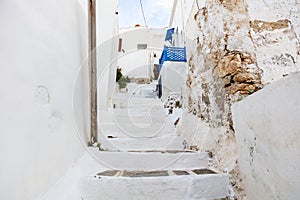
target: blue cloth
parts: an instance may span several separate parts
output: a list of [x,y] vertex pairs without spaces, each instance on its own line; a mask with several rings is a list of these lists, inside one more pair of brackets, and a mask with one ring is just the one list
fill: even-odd
[[170,41],[168,42],[172,43],[172,36],[174,33],[175,28],[170,28],[172,29],[168,29],[166,34],[165,41]]

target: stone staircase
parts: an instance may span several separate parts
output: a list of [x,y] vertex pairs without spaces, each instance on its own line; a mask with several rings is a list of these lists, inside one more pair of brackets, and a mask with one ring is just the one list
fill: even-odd
[[99,140],[101,144],[100,150],[96,148],[90,147],[89,151],[93,157],[103,165],[107,167],[107,171],[100,171],[82,179],[81,186],[82,199],[87,200],[97,200],[101,199],[108,200],[179,200],[202,199],[222,199],[229,196],[229,174],[219,174],[209,169],[209,159],[207,153],[185,150],[184,137],[176,135],[176,129],[174,122],[178,116],[168,115],[164,109],[160,100],[153,98],[146,98],[139,96],[130,96],[122,95],[122,102],[115,96],[116,102],[122,103],[123,108],[117,108],[121,105],[115,105],[116,109],[112,109],[107,111],[101,111],[99,115]]
[[181,200],[204,199],[220,199],[225,198],[228,194],[228,190],[229,180],[228,175],[218,174],[210,170],[194,169],[196,170],[178,170],[144,171],[137,171],[115,170],[107,171],[99,173],[93,177],[90,177],[84,180],[82,184],[84,199],[94,200],[103,199],[126,200],[136,199],[137,200]]

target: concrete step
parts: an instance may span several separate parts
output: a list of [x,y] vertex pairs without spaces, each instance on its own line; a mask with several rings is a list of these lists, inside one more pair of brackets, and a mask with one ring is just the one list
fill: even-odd
[[142,138],[149,137],[147,138],[169,135],[175,135],[175,126],[163,124],[152,123],[151,125],[145,124],[128,124],[122,123],[117,125],[113,124],[107,124],[103,125],[99,124],[99,136],[100,134],[105,137],[112,136],[110,137],[119,138],[130,138],[128,137],[137,138]]
[[[116,151],[114,150],[129,151],[141,151],[162,150],[184,150],[185,146],[184,145],[184,138],[181,136],[174,135],[172,134],[159,137],[135,137],[135,139],[132,131],[127,137],[114,138],[109,136],[99,135],[99,141],[101,141],[101,148],[105,150]],[[142,133],[145,134],[145,132]]]
[[109,136],[117,138],[126,138],[131,137],[135,138],[144,137],[156,137],[168,135],[173,134],[171,135],[176,135],[176,129],[174,123],[174,119],[170,117],[166,118],[162,118],[158,120],[158,118],[149,118],[147,122],[146,117],[132,118],[125,118],[116,117],[116,121],[110,122],[99,121],[99,135],[102,135],[104,138]]
[[111,112],[101,112],[99,115],[99,122],[98,120],[100,134],[107,136],[120,137],[152,137],[161,135],[165,133],[172,133],[176,132],[174,122],[175,121],[172,117],[168,117],[163,113],[159,112],[157,113],[153,113],[132,111],[132,113],[128,112],[124,109],[123,111],[119,111],[115,113]]
[[201,153],[193,151],[131,151],[133,152],[119,151],[112,152],[106,151],[99,151],[98,149],[89,147],[89,151],[94,158],[103,165],[109,169],[138,170],[162,170],[160,169],[168,170],[177,169],[181,170],[186,169],[193,169],[198,168],[203,169],[208,167],[209,163],[208,157],[207,153]]
[[[141,96],[137,96],[133,95],[134,96],[117,96],[112,98],[112,105],[114,105],[114,107],[118,109],[133,108],[141,108],[158,107],[162,107],[162,103],[161,100],[154,98],[146,98]],[[146,106],[148,107],[145,107]]]
[[108,123],[152,123],[154,122],[159,123],[163,123],[168,119],[167,114],[165,110],[146,110],[124,109],[121,111],[116,111],[112,110],[107,112],[101,111],[99,114],[99,123],[103,124]]
[[[146,113],[131,115],[133,114],[128,113],[128,115],[121,115],[117,113],[112,113],[111,115],[103,117],[103,116],[99,116],[99,122],[102,123],[108,123],[106,122],[117,123],[123,122],[144,123],[159,122],[161,123],[165,121],[166,120],[166,116],[164,115],[159,115],[155,116],[155,114],[151,113],[150,114],[145,112]],[[99,114],[101,115],[101,113]]]
[[125,200],[129,199],[140,200],[189,200],[204,199],[208,200],[226,198],[229,194],[229,174],[217,174],[211,170],[203,169],[197,169],[195,170],[177,170],[141,171],[135,171],[115,170],[102,172],[90,177],[85,178],[82,182],[83,199],[94,200],[102,199],[119,200]]

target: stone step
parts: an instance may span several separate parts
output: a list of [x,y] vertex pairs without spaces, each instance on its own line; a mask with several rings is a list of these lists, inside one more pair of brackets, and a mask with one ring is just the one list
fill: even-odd
[[180,170],[189,169],[193,169],[198,168],[203,169],[208,167],[209,161],[207,153],[201,153],[193,151],[134,151],[130,152],[122,151],[117,151],[113,152],[107,151],[99,151],[98,149],[90,147],[89,151],[94,158],[103,165],[109,169],[138,170],[169,170],[176,169]]
[[167,115],[166,111],[162,109],[156,110],[158,109],[152,109],[148,107],[150,106],[146,106],[142,109],[112,109],[108,111],[100,111],[99,114],[99,122],[115,122],[121,120],[130,120],[134,121],[139,120],[145,122],[149,122],[149,120],[154,121],[165,121],[165,119]]
[[128,137],[137,138],[147,138],[163,136],[170,135],[176,135],[175,132],[175,126],[170,126],[163,124],[156,124],[154,123],[150,125],[146,124],[122,124],[124,123],[116,125],[112,124],[107,124],[103,125],[99,124],[99,136],[100,134],[106,137],[110,136],[116,138],[130,138]]
[[[140,151],[163,150],[181,150],[185,149],[185,144],[184,139],[182,136],[172,135],[172,134],[159,137],[142,137],[135,135],[134,135],[132,131],[126,138],[124,137],[116,138],[113,136],[105,136],[101,134],[98,135],[99,139],[100,142],[101,140],[101,147],[105,150],[109,150],[113,151],[117,150],[126,151]],[[142,133],[145,134],[145,132]]]
[[119,109],[132,108],[150,108],[148,107],[154,108],[152,107],[162,108],[162,104],[161,100],[153,98],[149,98],[129,96],[125,96],[123,97],[113,97],[112,100],[112,104],[115,108]]
[[146,105],[141,109],[132,108],[128,109],[110,109],[107,111],[101,111],[98,117],[99,131],[101,135],[121,138],[132,137],[155,137],[162,136],[165,134],[175,133],[176,131],[174,123],[179,118],[172,115],[167,115],[166,110],[162,109],[162,105],[157,109],[152,109],[150,105]]
[[204,199],[209,200],[226,198],[229,194],[229,174],[218,174],[210,170],[204,169],[197,169],[195,170],[173,170],[165,171],[167,170],[151,171],[133,171],[115,170],[102,172],[90,177],[86,177],[82,182],[83,199],[94,200],[102,199],[119,200],[129,199],[142,200],[189,200]]
[[172,132],[174,136],[176,132],[176,128],[174,122],[178,119],[168,118],[157,118],[159,117],[151,118],[142,117],[136,118],[121,118],[118,116],[111,122],[103,121],[99,120],[99,133],[106,136],[110,135],[114,137],[155,137],[172,134]]
[[[161,103],[159,104],[150,105],[146,103],[144,104],[139,104],[142,105],[145,107],[137,108],[133,107],[134,108],[120,109],[112,109],[103,110],[99,110],[99,113],[103,113],[102,112],[105,114],[106,113],[108,114],[113,113],[117,113],[121,115],[127,115],[129,113],[133,115],[136,114],[143,114],[150,111],[152,112],[159,113],[165,113],[165,109],[163,107]],[[145,106],[144,105],[147,105]]]
[[99,122],[102,123],[119,123],[123,122],[144,123],[159,122],[161,123],[167,120],[166,117],[166,116],[161,115],[155,116],[151,113],[152,114],[147,113],[143,114],[135,115],[134,116],[129,113],[126,117],[125,115],[123,116],[118,114],[114,115],[113,114],[108,116],[102,117],[99,116]]

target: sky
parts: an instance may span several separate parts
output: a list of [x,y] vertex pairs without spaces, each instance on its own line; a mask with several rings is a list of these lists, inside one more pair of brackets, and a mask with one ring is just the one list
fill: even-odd
[[[164,27],[168,26],[171,11],[173,3],[173,0],[142,0],[142,3],[144,8],[145,16],[148,27],[153,28]],[[134,27],[136,25],[134,24],[139,24],[143,27],[145,25],[142,13],[140,4],[140,0],[119,0],[119,20],[120,28],[130,27]]]

